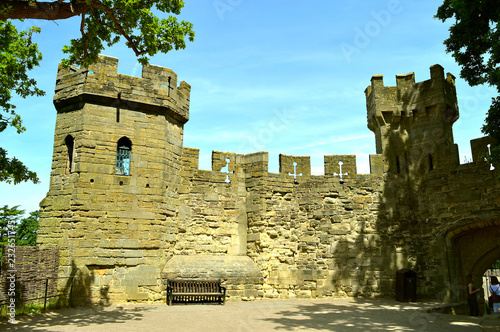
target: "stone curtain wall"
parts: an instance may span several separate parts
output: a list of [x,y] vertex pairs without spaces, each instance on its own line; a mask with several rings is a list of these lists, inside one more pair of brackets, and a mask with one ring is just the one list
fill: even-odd
[[214,151],[212,155],[212,171],[198,169],[199,150],[190,148],[183,148],[183,164],[182,179],[179,191],[180,197],[180,203],[178,225],[178,232],[172,258],[166,264],[162,274],[163,278],[199,278],[222,279],[227,289],[227,296],[231,299],[254,299],[259,297],[263,282],[262,275],[257,265],[246,255],[247,249],[247,206],[246,175],[243,168],[246,164],[248,158],[239,154]]
[[[42,247],[59,246],[61,250],[59,276],[77,276],[76,297],[96,303],[163,299],[165,278],[220,278],[228,290],[228,299],[301,298],[332,296],[394,296],[396,271],[410,268],[417,272],[418,297],[458,299],[464,274],[473,273],[478,277],[500,254],[500,247],[490,235],[500,233],[499,168],[483,162],[489,138],[474,140],[472,144],[473,164],[459,165],[457,148],[453,141],[452,123],[458,118],[454,78],[437,65],[431,67],[431,80],[415,83],[414,73],[396,76],[397,87],[384,87],[382,75],[374,76],[366,91],[368,126],[374,132],[377,154],[370,156],[370,174],[357,174],[355,155],[325,155],[325,176],[311,175],[310,156],[280,155],[280,173],[268,173],[268,152],[245,154],[217,151],[212,152],[212,170],[198,170],[199,149],[183,147],[183,126],[188,120],[190,86],[179,82],[172,70],[153,66],[144,68],[141,79],[116,73],[117,59],[102,56],[101,62],[89,70],[60,68],[56,88],[55,104],[58,109],[50,190],[41,204],[39,242]],[[117,143],[123,136],[131,141],[130,176],[115,175]],[[67,135],[74,140],[73,167],[68,169]]]
[[392,269],[383,266],[380,237],[376,232],[375,225],[377,218],[381,177],[366,175],[356,179],[346,179],[342,185],[338,177],[314,176],[301,179],[296,185],[291,176],[279,174],[271,174],[264,180],[266,190],[261,190],[260,204],[261,212],[259,217],[249,218],[249,256],[253,258],[262,269],[266,282],[264,286],[264,297],[303,297],[381,295],[381,283],[392,278]]
[[[303,298],[333,296],[394,296],[396,271],[408,267],[418,273],[418,296],[443,299],[456,298],[461,284],[460,277],[453,285],[448,269],[456,258],[447,247],[449,231],[461,224],[470,226],[477,222],[493,227],[498,225],[500,188],[496,179],[498,172],[489,170],[491,166],[478,157],[473,163],[451,167],[436,166],[432,171],[392,173],[357,174],[351,169],[357,167],[351,155],[325,155],[325,172],[333,175],[316,176],[305,173],[293,180],[293,163],[302,158],[300,166],[307,170],[310,166],[305,158],[289,156],[280,159],[283,167],[280,174],[267,172],[268,153],[241,155],[214,151],[214,165],[227,158],[237,161],[231,168],[244,172],[246,193],[247,237],[247,255],[256,263],[262,274],[263,283],[250,290],[230,293],[233,298],[253,298],[247,294],[257,294],[257,298]],[[236,184],[242,185],[241,176],[232,175],[232,183],[224,183],[226,172],[197,170],[198,149],[184,148],[185,177],[182,197],[192,197],[192,206],[199,206],[198,225],[205,225],[205,231],[196,226],[196,234],[187,229],[185,238],[180,233],[178,239],[189,246],[201,248],[200,242],[217,244],[214,218],[219,219],[218,227],[232,225],[224,215],[231,207],[222,208],[213,195],[221,190],[236,200],[238,190]],[[481,250],[470,250],[473,260],[465,254],[454,276],[460,275],[480,258],[485,249],[478,245]],[[473,155],[485,150],[488,139],[472,141]],[[340,180],[339,160],[345,165],[349,175]],[[383,167],[377,165],[382,155],[373,155],[372,160],[377,171]],[[230,242],[226,243],[217,254],[229,253]],[[198,250],[196,254],[215,254],[207,246],[206,251]],[[492,242],[486,240],[481,246],[491,248]],[[184,221],[198,218],[184,216]],[[198,264],[198,272],[206,269]],[[234,221],[233,236],[237,234]],[[183,263],[190,265],[193,259]],[[295,164],[297,173],[302,172]],[[178,254],[190,254],[186,251]]]
[[220,162],[218,169],[211,171],[198,170],[190,166],[198,164],[198,150],[194,149],[184,148],[183,158],[184,170],[180,190],[180,205],[178,227],[179,232],[173,254],[178,255],[194,255],[198,254],[217,255],[246,255],[246,235],[247,231],[245,178],[241,170],[232,168],[237,163],[235,154],[225,156],[230,159],[230,173],[220,171],[227,163],[226,158],[219,157],[220,152],[214,152],[214,160]]
[[[59,258],[59,248],[55,247],[41,249],[35,246],[15,246],[15,266],[16,294],[20,297],[15,300],[26,304],[30,299],[41,298],[45,295],[45,289],[46,283],[45,279],[49,279],[48,284],[48,295],[53,295],[57,294],[57,289],[58,281],[54,278],[58,278]],[[12,274],[7,271],[12,269],[9,264],[8,250],[8,246],[3,247],[2,263],[0,277],[0,288],[6,298],[9,299],[8,292],[9,294],[10,281],[6,278]],[[42,298],[37,301],[43,301]]]
[[[416,262],[416,269],[421,272],[421,291],[427,293],[435,292],[444,298],[449,297],[457,298],[462,291],[466,273],[472,273],[476,280],[480,280],[485,271],[500,257],[500,182],[498,178],[500,165],[496,165],[496,170],[491,170],[492,166],[484,161],[484,155],[477,152],[483,151],[491,140],[486,138],[471,141],[472,155],[482,155],[471,163],[461,165],[448,172],[428,172],[420,183],[419,190],[413,193],[420,211],[412,218],[416,221],[413,227],[415,231],[413,243],[405,242],[408,251],[412,251],[412,260]],[[435,286],[449,283],[449,289]],[[450,276],[443,265],[448,267],[452,272]]]
[[[267,173],[267,153],[244,155],[215,151],[212,156],[214,169],[210,171],[198,170],[198,149],[183,148],[184,171],[181,189],[181,205],[179,217],[179,234],[174,255],[248,255],[257,265],[262,274],[263,283],[250,287],[248,278],[246,290],[239,290],[228,275],[228,296],[236,298],[276,298],[367,295],[374,296],[382,294],[381,283],[386,282],[386,290],[394,280],[393,267],[383,268],[381,245],[375,227],[379,205],[382,175],[356,175],[354,158],[343,155],[325,157],[325,166],[333,174],[329,176],[310,176],[310,158],[283,156],[280,160],[282,174]],[[339,175],[335,176],[333,171],[339,172],[339,161],[343,161],[350,176],[344,176],[342,184]],[[177,259],[167,263],[166,269],[171,276],[174,264],[180,265]],[[198,275],[207,269],[199,258]],[[191,268],[175,276],[193,276]],[[227,184],[227,159],[231,160],[229,180]],[[192,259],[181,260],[185,265],[192,264]],[[296,174],[303,174],[294,178],[294,162]]]

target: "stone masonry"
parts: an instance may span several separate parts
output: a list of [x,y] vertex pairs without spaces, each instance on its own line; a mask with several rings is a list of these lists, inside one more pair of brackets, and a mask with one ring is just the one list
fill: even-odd
[[[50,190],[41,204],[39,242],[42,247],[58,246],[60,251],[59,276],[81,276],[82,301],[97,303],[164,299],[164,278],[221,278],[228,288],[228,299],[298,298],[358,296],[394,296],[397,270],[412,268],[418,275],[417,292],[419,297],[455,300],[460,297],[465,274],[472,273],[478,277],[500,256],[500,191],[498,166],[485,161],[491,139],[486,137],[471,141],[474,162],[460,165],[451,125],[459,118],[453,74],[445,75],[441,65],[431,66],[431,80],[415,83],[414,73],[396,76],[397,86],[385,87],[381,75],[373,76],[366,92],[368,126],[375,134],[376,154],[370,156],[371,174],[357,174],[355,155],[325,155],[325,175],[311,175],[310,157],[280,155],[280,173],[268,173],[268,152],[247,154],[213,151],[212,170],[199,170],[197,149],[183,147],[183,127],[189,116],[190,85],[182,81],[178,85],[175,72],[162,67],[145,66],[141,78],[117,74],[117,58],[101,56],[101,61],[88,69],[59,68],[54,99],[57,112]],[[129,155],[126,174],[119,172],[117,155],[124,141]]]

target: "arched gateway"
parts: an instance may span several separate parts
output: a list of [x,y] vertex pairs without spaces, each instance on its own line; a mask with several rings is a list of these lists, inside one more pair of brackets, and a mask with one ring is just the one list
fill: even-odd
[[448,265],[450,269],[450,273],[456,294],[454,294],[454,298],[460,298],[461,293],[465,292],[465,276],[470,273],[474,276],[478,288],[486,270],[490,269],[493,263],[500,258],[500,219],[490,220],[480,220],[472,221],[467,219],[456,222],[447,233],[445,238],[448,256]]

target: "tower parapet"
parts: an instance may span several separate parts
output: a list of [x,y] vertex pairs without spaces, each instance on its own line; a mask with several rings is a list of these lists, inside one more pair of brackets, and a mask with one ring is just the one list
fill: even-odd
[[170,69],[158,66],[150,65],[142,67],[142,77],[135,77],[117,73],[118,58],[100,55],[97,63],[82,69],[72,66],[66,68],[59,64],[54,99],[54,104],[58,110],[75,107],[78,103],[84,101],[107,105],[147,111],[164,112],[182,123],[186,123],[189,119],[190,85],[182,80],[177,87],[177,74]]
[[372,77],[370,86],[365,90],[367,109],[368,127],[376,134],[376,152],[384,155],[386,171],[392,171],[400,173],[405,169],[425,166],[430,170],[439,165],[446,164],[451,161],[458,165],[458,154],[451,159],[449,154],[455,154],[456,150],[453,139],[452,126],[459,116],[455,85],[455,77],[449,73],[445,79],[443,68],[439,65],[430,66],[431,79],[415,83],[415,77],[413,72],[405,75],[396,75],[396,86],[384,86],[382,75],[376,75]]

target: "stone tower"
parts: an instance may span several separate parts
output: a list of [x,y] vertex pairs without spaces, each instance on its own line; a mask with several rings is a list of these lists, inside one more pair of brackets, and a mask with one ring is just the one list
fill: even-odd
[[454,76],[448,72],[445,80],[443,68],[439,65],[435,65],[430,68],[431,79],[416,83],[414,73],[396,76],[396,86],[383,86],[383,75],[376,75],[372,77],[371,84],[366,90],[368,127],[375,133],[377,154],[383,154],[386,171],[393,173],[422,173],[439,167],[454,166],[458,164],[458,150],[453,140],[452,125],[458,118],[458,110]]
[[[91,279],[98,275],[103,277],[106,285],[114,285],[110,289],[90,289],[91,293],[105,292],[108,298],[118,294],[129,294],[128,299],[148,299],[148,288],[157,289],[160,265],[169,247],[178,211],[178,189],[180,182],[180,163],[183,141],[183,125],[188,121],[190,86],[185,82],[177,83],[177,75],[169,69],[155,66],[144,66],[141,78],[117,74],[118,59],[101,56],[100,61],[88,69],[66,68],[59,67],[54,99],[57,114],[50,188],[46,198],[41,202],[42,211],[39,238],[40,246],[58,245],[60,249],[60,276],[86,275]],[[91,280],[94,288],[100,286]]]

